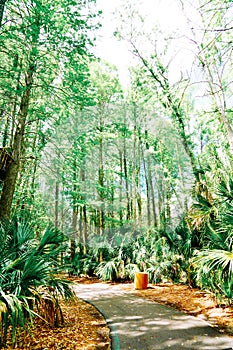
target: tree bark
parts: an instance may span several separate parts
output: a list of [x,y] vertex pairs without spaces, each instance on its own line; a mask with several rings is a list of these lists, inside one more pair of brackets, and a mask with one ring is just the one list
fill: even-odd
[[83,250],[84,254],[87,254],[87,240],[88,236],[87,225],[87,209],[85,204],[83,207]]
[[102,114],[100,117],[100,127],[99,146],[99,172],[98,176],[99,190],[100,210],[99,208],[99,231],[100,235],[103,235],[104,233],[104,211],[103,206],[104,208],[104,192],[103,194],[104,188],[104,174],[103,155],[103,125]]
[[77,223],[78,211],[73,208],[72,219],[72,236],[70,242],[70,260],[72,267],[72,269],[70,273],[72,276],[74,272],[74,268],[73,264],[75,256],[76,248],[76,240],[75,240],[77,233]]
[[21,160],[21,155],[23,151],[23,144],[25,128],[28,111],[33,80],[33,75],[34,71],[31,67],[25,77],[25,90],[22,96],[20,106],[18,117],[18,124],[15,132],[13,145],[12,156],[14,160],[11,164],[6,174],[6,177],[3,185],[2,194],[0,200],[0,218],[9,218],[10,216],[13,198],[14,193],[18,174]]
[[126,220],[130,220],[131,216],[130,203],[129,189],[128,174],[127,163],[126,146],[125,137],[124,140],[123,157],[123,166],[124,170],[125,186],[126,193],[127,207],[126,216]]
[[136,181],[137,197],[137,201],[138,217],[139,227],[143,226],[142,225],[142,207],[141,188],[140,174],[141,164],[141,132],[139,128],[138,133],[138,145],[137,149],[138,155],[136,165]]
[[157,215],[156,210],[155,196],[154,187],[152,176],[151,167],[150,155],[148,155],[147,164],[148,162],[148,178],[150,186],[151,198],[152,204],[153,222],[154,226],[157,227],[158,225]]
[[120,185],[119,202],[119,214],[120,226],[123,226],[123,213],[122,206],[123,190],[123,155],[121,150],[119,150],[120,167]]
[[[83,225],[82,224],[83,235],[82,233],[83,241],[83,251],[85,255],[87,252],[87,241],[88,237],[87,224],[87,213],[86,200],[85,195],[82,194],[81,196],[81,200],[83,200],[85,204],[83,205],[82,212],[82,219]],[[85,169],[85,161],[84,161],[81,169],[80,170],[80,174],[81,180],[83,184],[83,187],[85,184],[85,172],[84,167]]]
[[0,0],[0,28],[2,25],[3,18],[5,6],[7,0]]
[[150,193],[148,177],[148,163],[146,167],[146,163],[144,153],[142,148],[141,153],[142,151],[142,158],[144,170],[144,173],[146,186],[147,206],[147,222],[149,228],[151,225],[151,208]]
[[[33,32],[32,39],[31,49],[29,53],[29,57],[28,66],[27,70],[25,74],[25,84],[22,95],[20,103],[16,128],[13,139],[12,152],[12,156],[14,160],[11,164],[6,174],[6,177],[4,182],[1,196],[0,201],[0,219],[5,218],[9,218],[11,213],[12,204],[18,175],[20,166],[21,158],[23,151],[25,129],[30,101],[33,82],[34,74],[36,70],[36,61],[38,52],[37,49],[37,44],[40,32],[40,18],[38,17],[35,22],[35,27]],[[5,2],[2,2],[2,12],[4,9]]]
[[56,180],[55,185],[55,199],[54,216],[54,224],[56,228],[58,228],[59,216],[59,182],[60,181]]

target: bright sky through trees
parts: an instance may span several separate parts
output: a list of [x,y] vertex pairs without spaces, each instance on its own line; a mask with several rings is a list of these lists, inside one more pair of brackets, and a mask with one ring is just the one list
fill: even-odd
[[[113,34],[119,24],[115,13],[119,10],[122,5],[126,4],[125,0],[117,0],[113,1],[105,0],[99,0],[98,5],[103,11],[102,27],[100,31],[100,37],[97,41],[96,54],[100,56],[103,59],[117,66],[123,86],[127,84],[128,68],[132,63],[132,56],[127,47],[126,43],[117,41]],[[139,0],[134,2],[141,15],[146,18],[145,26],[150,32],[156,27],[160,28],[164,35],[167,35],[173,33],[187,33],[187,23],[181,7],[181,2],[174,0]],[[186,52],[186,60],[188,60],[188,51],[182,42],[174,42],[174,46],[181,45],[181,50]],[[184,65],[183,59],[178,58],[176,64],[182,63]]]

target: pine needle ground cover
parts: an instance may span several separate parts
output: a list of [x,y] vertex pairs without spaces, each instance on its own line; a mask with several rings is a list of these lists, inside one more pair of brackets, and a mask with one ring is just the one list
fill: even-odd
[[[64,316],[64,325],[57,327],[51,327],[44,325],[39,321],[31,328],[29,333],[21,332],[18,336],[18,340],[16,350],[34,349],[47,350],[82,350],[93,350],[95,349],[110,350],[110,343],[109,330],[103,317],[93,306],[82,301],[78,299],[61,305]],[[196,288],[192,288],[186,285],[169,283],[150,284],[149,288],[145,290],[135,291],[133,283],[122,283],[122,289],[133,293],[156,302],[171,306],[188,314],[203,318],[220,331],[233,337],[233,308],[224,304],[219,304],[214,296],[210,293],[202,291]],[[77,283],[104,283],[95,278],[79,278],[75,277],[71,279]],[[9,342],[7,350],[12,349]]]
[[[17,336],[17,343],[14,349],[17,350],[43,350],[82,350],[92,350],[96,349],[109,350],[110,346],[109,330],[103,317],[93,306],[79,299],[77,299],[67,302],[61,303],[61,306],[64,318],[64,324],[57,327],[52,327],[43,323],[38,319],[28,332],[20,330]],[[13,349],[10,336],[9,336],[6,350]]]

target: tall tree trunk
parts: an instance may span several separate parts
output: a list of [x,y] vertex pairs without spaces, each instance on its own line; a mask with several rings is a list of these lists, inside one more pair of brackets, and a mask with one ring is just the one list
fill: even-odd
[[60,181],[56,180],[55,185],[55,198],[54,215],[54,224],[56,228],[58,228],[59,218],[59,182]]
[[136,141],[137,143],[136,136],[136,127],[134,124],[134,129],[133,148],[133,195],[132,199],[133,205],[133,216],[134,228],[138,227],[137,226],[137,165],[136,146]]
[[[73,172],[72,193],[73,191],[72,200],[73,200],[72,207],[72,234],[70,242],[70,260],[72,264],[75,256],[76,242],[76,241],[78,237],[77,232],[78,210],[78,208],[76,200],[77,198],[77,165],[76,158],[73,158],[72,170]],[[76,144],[74,141],[73,146],[74,150],[76,148]],[[81,227],[79,231],[80,233],[80,238],[81,236]],[[60,156],[60,150],[59,152],[59,158]],[[73,268],[72,272],[73,274],[74,266]],[[81,210],[80,213],[81,215]]]
[[185,210],[185,212],[188,212],[188,205],[185,186],[184,180],[184,176],[183,171],[181,165],[181,161],[180,156],[178,143],[176,143],[176,152],[178,156],[178,168],[180,180],[181,186],[182,201],[181,199],[182,207],[181,205],[182,210]]
[[87,254],[87,241],[88,237],[87,226],[87,212],[86,203],[83,207],[83,253],[86,254]]
[[126,141],[124,136],[123,145],[123,163],[124,173],[125,183],[126,197],[127,203],[126,220],[130,220],[131,218],[130,202],[129,187],[128,175],[127,162],[126,145]]
[[[81,200],[85,203],[84,204],[82,208],[82,223],[83,236],[82,234],[83,240],[83,244],[84,254],[88,253],[87,252],[87,241],[88,237],[87,226],[87,214],[86,199],[84,194],[82,194],[81,196]],[[80,170],[80,175],[83,186],[83,190],[84,192],[85,180],[85,159]]]
[[154,226],[156,227],[158,226],[158,222],[156,210],[155,196],[154,187],[152,176],[151,165],[150,155],[149,154],[147,158],[148,170],[148,178],[150,186],[151,198],[152,205],[153,221]]
[[[35,22],[34,30],[32,36],[32,41],[31,50],[29,53],[28,69],[25,75],[25,84],[22,95],[19,108],[17,124],[16,129],[14,134],[12,150],[12,156],[14,160],[9,167],[6,176],[3,186],[0,201],[0,219],[5,217],[6,218],[10,217],[11,210],[16,184],[17,178],[19,171],[24,140],[25,129],[30,101],[33,82],[34,74],[36,70],[36,61],[38,52],[37,49],[37,44],[40,32],[40,18],[38,17]],[[5,3],[2,2],[2,11],[4,8]]]
[[123,154],[121,150],[119,150],[120,167],[120,185],[119,202],[119,214],[120,226],[123,226],[123,212],[122,208],[123,202],[122,204],[123,194]]
[[3,122],[2,122],[4,117],[4,113],[5,111],[2,105],[0,108],[0,122],[1,120],[0,128],[0,132],[3,136],[1,143],[1,147],[4,147],[4,138],[5,130],[7,123],[5,123],[5,127],[3,129]]
[[72,236],[70,242],[70,261],[72,266],[71,275],[75,274],[74,273],[74,266],[73,264],[75,256],[76,248],[76,244],[77,230],[78,210],[74,208],[73,207],[72,218]]
[[7,0],[0,0],[0,26],[1,28],[2,24],[4,12],[5,5]]
[[[13,147],[13,143],[15,130],[16,120],[17,109],[18,101],[18,97],[20,93],[21,87],[20,78],[21,80],[22,68],[22,58],[20,61],[18,55],[16,55],[14,62],[14,70],[18,69],[17,82],[16,87],[16,91],[15,96],[13,102],[13,106],[11,114],[11,120],[12,118],[11,124],[10,137],[9,144],[11,148]],[[20,66],[20,70],[19,68]]]
[[15,132],[12,152],[12,156],[14,160],[9,167],[6,176],[4,183],[0,200],[0,218],[4,217],[9,218],[10,216],[13,198],[14,193],[18,174],[20,165],[22,150],[23,152],[23,144],[25,128],[28,111],[33,80],[33,76],[34,70],[31,68],[25,77],[25,82],[26,84],[24,92],[22,96],[19,110],[18,119],[18,124]]
[[9,129],[10,123],[10,116],[8,113],[6,120],[4,129],[3,134],[2,146],[5,147],[7,146],[8,142]]
[[160,175],[158,172],[157,177],[157,184],[158,200],[158,226],[160,230],[162,227],[162,212],[163,208],[162,193],[161,184]]
[[172,194],[168,188],[166,190],[166,224],[170,225],[171,223],[171,200]]
[[138,143],[137,152],[138,152],[136,168],[137,168],[137,183],[136,181],[137,187],[137,201],[138,215],[139,227],[143,226],[142,225],[142,207],[141,188],[140,174],[141,160],[141,132],[139,128],[138,133],[139,133],[138,138]]
[[[35,133],[35,138],[34,136],[32,147],[32,151],[34,155],[34,159],[32,161],[32,167],[31,178],[30,189],[32,198],[36,197],[35,196],[35,187],[36,175],[38,164],[38,158],[36,154],[38,139],[39,139],[40,121],[39,119],[36,120]],[[63,217],[63,215],[60,216]]]
[[144,157],[143,147],[141,151],[142,153],[142,157],[144,172],[146,186],[147,204],[147,223],[150,228],[151,224],[151,206],[150,193],[148,177],[148,168],[147,170],[148,164],[146,166],[145,155]]
[[99,231],[100,235],[103,235],[104,231],[104,174],[103,155],[103,125],[102,114],[100,117],[100,127],[99,146],[99,172],[98,176],[99,190],[100,210],[99,208]]

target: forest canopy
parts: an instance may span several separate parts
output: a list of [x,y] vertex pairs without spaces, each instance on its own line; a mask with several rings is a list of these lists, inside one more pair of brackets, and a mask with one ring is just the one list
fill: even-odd
[[[232,51],[233,5],[231,1],[210,0],[174,1],[185,24],[185,33],[182,26],[173,32],[164,31],[160,24],[148,22],[137,1],[123,1],[114,14],[117,23],[113,36],[127,47],[132,56],[132,64],[129,68],[129,82],[126,88],[122,85],[117,67],[95,55],[95,48],[104,14],[98,0],[0,0],[0,7],[0,195],[0,218],[2,225],[24,221],[33,228],[35,236],[41,240],[48,224],[62,241],[61,264],[71,274],[94,274],[104,279],[128,279],[138,270],[148,271],[151,281],[171,280],[186,282],[212,291],[233,303],[233,250],[233,206],[232,156],[233,148]],[[7,236],[14,233],[2,229]]]

